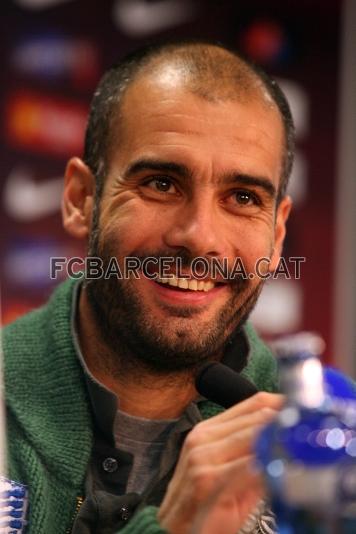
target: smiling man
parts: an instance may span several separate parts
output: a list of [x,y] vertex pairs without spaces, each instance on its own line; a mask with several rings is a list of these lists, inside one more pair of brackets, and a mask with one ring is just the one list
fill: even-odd
[[[88,255],[101,258],[106,269],[113,257],[121,267],[127,257],[181,260],[182,269],[177,273],[174,261],[164,275],[152,266],[149,277],[142,269],[137,276],[120,279],[116,276],[67,282],[58,289],[46,307],[9,326],[4,335],[9,413],[10,477],[29,486],[30,506],[29,533],[134,533],[207,534],[272,531],[261,480],[253,468],[253,443],[259,429],[278,409],[282,400],[275,392],[275,366],[271,355],[246,321],[262,289],[263,280],[256,275],[256,263],[263,257],[270,273],[278,266],[291,202],[285,191],[292,163],[293,125],[286,100],[276,84],[234,52],[213,44],[199,42],[151,46],[126,58],[105,74],[94,96],[87,130],[84,159],[72,158],[66,167],[63,206],[63,225],[72,236],[88,240]],[[194,381],[198,367],[209,361],[221,361],[252,379],[258,389],[264,391],[226,411],[198,395]],[[191,269],[196,258],[225,261],[230,274],[237,257],[248,276],[199,276]]]

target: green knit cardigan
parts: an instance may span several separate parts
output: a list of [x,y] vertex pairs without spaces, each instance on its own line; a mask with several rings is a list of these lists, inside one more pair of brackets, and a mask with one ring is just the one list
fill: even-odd
[[[93,424],[82,369],[77,357],[71,335],[71,320],[72,294],[75,281],[69,280],[59,286],[45,306],[30,313],[4,328],[3,334],[5,393],[7,408],[8,477],[29,487],[29,517],[28,534],[62,534],[71,533],[78,497],[84,495],[84,482],[93,442]],[[243,372],[260,390],[276,391],[276,366],[273,357],[265,345],[261,343],[251,326],[246,327],[251,349],[247,366]],[[154,534],[165,533],[156,520],[157,507],[150,506],[138,512],[119,533],[124,534]],[[202,416],[207,418],[223,410],[219,406],[207,401],[200,405]]]

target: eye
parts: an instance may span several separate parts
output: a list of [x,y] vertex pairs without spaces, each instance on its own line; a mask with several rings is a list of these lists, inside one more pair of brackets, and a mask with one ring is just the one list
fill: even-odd
[[237,204],[242,205],[258,205],[259,203],[257,197],[252,192],[244,190],[239,190],[234,192],[233,197]]
[[155,177],[145,182],[145,185],[152,189],[154,191],[156,191],[160,193],[166,193],[173,194],[177,192],[177,190],[175,186],[170,178],[165,176],[158,176],[160,177]]
[[232,213],[238,215],[246,215],[248,216],[256,214],[263,208],[264,203],[259,194],[255,193],[255,192],[248,189],[236,189],[228,192],[228,193],[223,200],[223,203],[228,210]]

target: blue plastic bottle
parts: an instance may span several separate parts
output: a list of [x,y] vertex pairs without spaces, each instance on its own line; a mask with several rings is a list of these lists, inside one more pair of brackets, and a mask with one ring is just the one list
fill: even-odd
[[356,534],[356,392],[352,382],[337,371],[323,368],[319,358],[322,341],[313,334],[303,333],[281,340],[277,346],[281,390],[286,396],[286,402],[277,419],[263,430],[256,444],[257,458],[264,471],[273,509],[276,514],[279,534]]

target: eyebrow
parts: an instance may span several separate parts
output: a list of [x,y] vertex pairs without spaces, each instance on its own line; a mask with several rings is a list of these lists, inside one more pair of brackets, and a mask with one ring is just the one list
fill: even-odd
[[148,159],[144,158],[133,162],[128,168],[124,174],[123,178],[125,180],[138,173],[144,171],[149,170],[153,170],[163,172],[172,172],[184,178],[191,178],[192,174],[186,165],[173,162],[166,161],[153,159]]
[[233,182],[237,183],[241,185],[256,186],[264,190],[272,200],[277,196],[277,190],[273,183],[268,179],[263,177],[251,176],[246,174],[240,173],[234,174],[229,174],[225,176],[224,181],[229,182]]
[[[186,165],[179,163],[155,159],[143,158],[131,163],[124,174],[123,179],[126,180],[134,175],[143,171],[152,170],[162,172],[173,173],[185,179],[192,179],[192,173]],[[252,176],[247,174],[236,172],[230,172],[223,175],[221,181],[223,183],[235,183],[239,185],[256,186],[264,190],[268,195],[272,199],[276,197],[277,191],[275,186],[268,178],[256,176]]]

